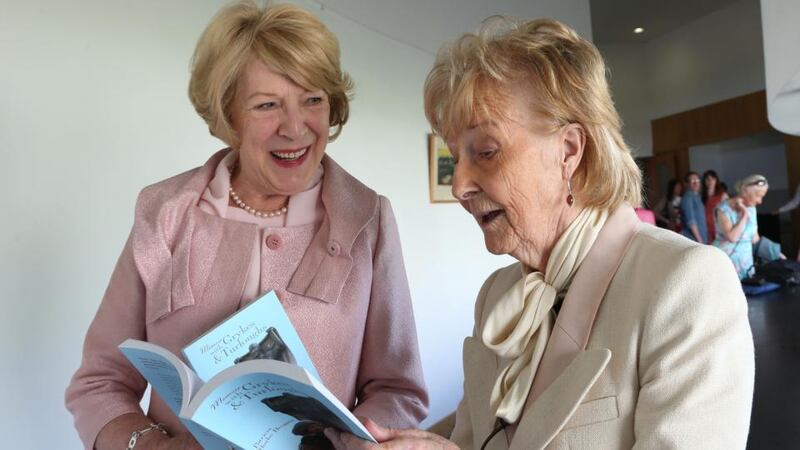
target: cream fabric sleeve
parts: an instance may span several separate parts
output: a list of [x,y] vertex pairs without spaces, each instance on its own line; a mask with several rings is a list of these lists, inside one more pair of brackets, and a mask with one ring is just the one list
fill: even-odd
[[673,448],[688,449],[745,449],[750,419],[754,377],[754,349],[747,313],[747,303],[735,273],[725,254],[711,246],[694,246],[686,249],[661,281],[654,283],[653,301],[645,313],[639,356],[639,374],[640,390],[635,412],[635,449]]

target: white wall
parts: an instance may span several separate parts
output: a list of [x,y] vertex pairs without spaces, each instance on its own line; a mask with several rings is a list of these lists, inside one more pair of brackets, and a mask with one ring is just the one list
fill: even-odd
[[623,121],[622,134],[635,156],[648,155],[652,153],[652,137],[649,115],[641,113],[649,110],[653,105],[652,84],[645,62],[647,55],[647,48],[641,44],[605,44],[598,47],[606,61],[608,77],[615,105]]
[[[79,444],[63,402],[63,392],[80,359],[82,340],[132,223],[133,203],[140,187],[202,163],[221,144],[212,138],[186,98],[189,59],[197,36],[222,2],[189,0],[125,2],[93,0],[0,2],[0,52],[4,63],[0,75],[0,149],[2,161],[0,241],[0,351],[5,356],[0,371],[0,395],[7,407],[0,412],[0,434],[6,447],[19,449],[78,448]],[[493,270],[510,259],[488,255],[474,221],[456,205],[430,205],[427,196],[426,123],[421,108],[422,85],[437,43],[415,41],[434,27],[447,30],[448,35],[471,29],[489,12],[503,12],[523,16],[552,15],[567,21],[585,35],[590,35],[588,0],[522,2],[517,0],[459,2],[471,14],[466,14],[451,0],[444,9],[420,0],[410,2],[333,0],[324,12],[314,3],[304,0],[298,3],[316,11],[341,39],[344,66],[353,75],[357,88],[350,122],[337,142],[329,146],[329,153],[353,174],[392,200],[400,229],[415,308],[423,361],[432,397],[431,422],[454,408],[461,393],[461,341],[472,329],[472,302],[482,281]]]
[[652,155],[651,137],[646,143],[643,139],[650,136],[650,120],[765,89],[764,58],[759,0],[740,0],[730,5],[643,44],[598,45],[605,58],[612,74],[611,85],[615,94],[629,90],[628,80],[634,80],[631,90],[644,96],[632,102],[617,102],[622,119],[628,126],[624,131],[625,138],[635,144],[638,156]]

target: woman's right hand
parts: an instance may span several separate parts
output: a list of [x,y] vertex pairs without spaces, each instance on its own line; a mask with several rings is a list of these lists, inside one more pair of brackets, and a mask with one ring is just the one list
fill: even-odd
[[[146,429],[154,422],[143,414],[129,413],[118,417],[109,422],[100,432],[95,442],[95,449],[100,450],[117,450],[125,447],[129,440],[133,431]],[[202,446],[189,433],[181,433],[171,437],[158,431],[152,430],[140,436],[136,444],[136,449],[157,450],[203,450]]]
[[749,213],[743,202],[741,198],[737,198],[735,202],[735,209],[738,214],[743,218],[741,219],[747,219],[749,215]]
[[381,427],[370,420],[361,420],[369,432],[380,444],[375,444],[365,441],[350,434],[329,428],[325,429],[325,436],[329,439],[336,450],[459,450],[455,444],[438,435],[421,430],[411,429],[394,429]]

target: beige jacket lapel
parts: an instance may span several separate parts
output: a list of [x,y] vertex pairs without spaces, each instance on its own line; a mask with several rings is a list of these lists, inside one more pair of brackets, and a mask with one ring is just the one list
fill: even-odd
[[566,424],[606,366],[611,357],[611,352],[607,349],[586,350],[595,316],[609,284],[640,225],[633,209],[626,205],[617,209],[609,218],[573,279],[538,369],[522,418],[515,429],[511,449],[522,448],[544,448]]
[[593,349],[582,352],[576,356],[563,372],[536,401],[532,403],[519,422],[509,450],[523,450],[541,449],[547,446],[563,427],[574,413],[591,387],[605,368],[611,357],[611,352],[607,349]]
[[[485,437],[491,433],[494,423],[494,418],[491,414],[489,409],[491,391],[499,368],[496,355],[477,339],[473,337],[467,337],[464,342],[463,351],[464,367],[472,370],[465,370],[464,391],[471,406],[469,418],[473,428],[473,434],[476,438]],[[502,439],[504,445],[506,440]],[[481,444],[477,442],[476,446]],[[499,441],[501,439],[493,439]],[[504,449],[508,447],[500,447]]]

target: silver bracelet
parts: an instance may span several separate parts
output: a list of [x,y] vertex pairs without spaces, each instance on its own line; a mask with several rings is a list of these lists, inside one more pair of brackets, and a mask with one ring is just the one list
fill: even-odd
[[130,439],[127,446],[126,450],[133,450],[139,438],[144,435],[152,431],[157,430],[166,435],[168,434],[163,424],[159,423],[152,423],[147,427],[137,431],[132,432]]

